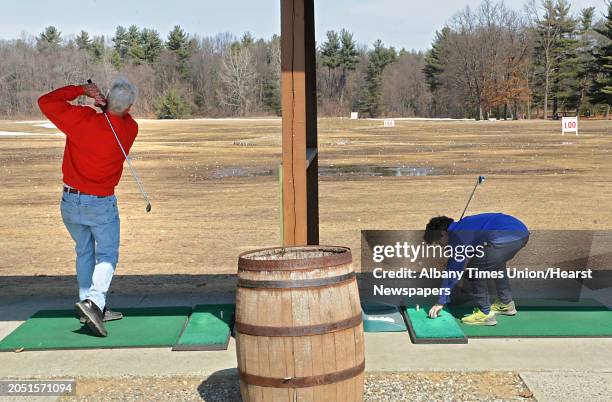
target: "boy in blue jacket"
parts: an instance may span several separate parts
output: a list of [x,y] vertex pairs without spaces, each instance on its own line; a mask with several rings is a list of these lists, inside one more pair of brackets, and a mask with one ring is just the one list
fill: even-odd
[[[515,217],[499,213],[486,213],[465,217],[456,223],[452,218],[444,216],[435,217],[430,220],[426,228],[424,239],[427,244],[437,244],[443,247],[450,245],[456,250],[464,249],[465,246],[480,247],[481,253],[468,260],[459,255],[453,255],[448,261],[446,271],[463,272],[467,266],[482,271],[497,271],[495,282],[498,298],[491,304],[486,279],[470,278],[473,293],[477,306],[472,314],[462,318],[462,322],[469,325],[497,325],[496,314],[515,315],[517,311],[512,295],[510,284],[506,272],[506,263],[510,260],[527,244],[529,237],[529,232],[525,224]],[[438,303],[431,308],[429,312],[430,318],[436,318],[446,303],[450,302],[450,290],[458,283],[457,275],[449,275],[443,281],[441,287],[448,290],[439,297]]]

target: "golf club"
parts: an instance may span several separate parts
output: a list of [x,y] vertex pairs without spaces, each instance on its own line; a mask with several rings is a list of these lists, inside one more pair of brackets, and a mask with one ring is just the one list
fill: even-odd
[[[125,158],[127,162],[132,175],[136,182],[140,191],[144,198],[147,204],[146,207],[146,211],[147,213],[151,211],[151,204],[139,178],[136,172],[131,163],[131,161],[124,149],[106,112],[104,108],[100,105],[95,105],[100,107],[108,123]],[[89,84],[93,84],[92,80],[88,78],[87,83]]]
[[472,199],[475,192],[478,186],[484,182],[486,178],[482,175],[478,176],[476,184],[474,187],[473,191],[472,191],[464,210],[459,220],[463,219],[464,216]]

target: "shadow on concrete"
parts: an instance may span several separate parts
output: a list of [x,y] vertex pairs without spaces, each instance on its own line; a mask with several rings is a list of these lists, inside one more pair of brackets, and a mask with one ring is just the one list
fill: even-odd
[[240,391],[238,374],[236,369],[225,369],[216,372],[211,375],[198,386],[198,392],[203,401],[210,402],[227,402],[242,401]]

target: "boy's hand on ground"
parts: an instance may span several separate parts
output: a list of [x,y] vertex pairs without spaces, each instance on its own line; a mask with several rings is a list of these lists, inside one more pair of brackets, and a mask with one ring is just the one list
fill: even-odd
[[437,318],[439,315],[444,306],[440,304],[435,304],[429,311],[428,316],[433,319]]

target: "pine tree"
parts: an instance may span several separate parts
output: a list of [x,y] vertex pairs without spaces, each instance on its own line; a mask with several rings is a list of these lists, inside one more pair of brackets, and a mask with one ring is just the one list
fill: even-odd
[[366,85],[360,99],[359,106],[361,112],[372,117],[377,117],[381,112],[381,106],[382,84],[384,70],[388,65],[396,60],[397,55],[394,47],[385,48],[381,40],[374,42],[374,48],[368,54],[368,65],[365,79]]
[[241,38],[240,43],[240,45],[243,47],[248,47],[254,44],[255,43],[255,39],[254,38],[250,32],[245,32]]
[[281,62],[280,57],[280,36],[274,34],[267,46],[267,73],[264,78],[263,93],[263,97],[262,102],[265,109],[277,115],[281,114],[280,74],[280,66]]
[[37,40],[37,47],[39,51],[49,51],[56,50],[60,46],[61,42],[61,32],[58,31],[56,27],[52,26],[48,26],[39,36],[36,40]]
[[353,34],[345,29],[342,29],[340,35],[341,48],[339,52],[339,59],[341,67],[341,72],[339,85],[340,89],[340,104],[344,104],[344,94],[347,82],[348,71],[355,71],[359,62],[359,53],[356,47],[356,43],[354,39]]
[[86,31],[82,30],[76,37],[75,39],[77,46],[80,50],[89,50],[92,44],[92,40],[90,39],[89,35]]
[[590,95],[593,103],[604,105],[606,108],[606,118],[610,118],[610,110],[612,103],[612,1],[608,0],[607,5],[607,14],[606,14],[603,27],[596,31],[603,36],[605,42],[597,50],[595,56],[595,61],[597,68],[597,75],[591,88]]
[[577,81],[579,94],[578,109],[579,114],[586,112],[585,108],[589,102],[588,95],[589,88],[595,77],[596,72],[595,63],[595,58],[593,50],[595,43],[593,26],[593,22],[595,7],[589,7],[581,10],[577,55],[578,59],[577,72]]
[[118,26],[116,29],[115,35],[112,40],[114,43],[114,47],[118,54],[121,59],[125,59],[127,57],[129,45],[127,30],[122,26]]
[[437,91],[442,85],[442,81],[441,77],[446,63],[446,51],[445,47],[451,31],[449,27],[444,27],[441,31],[437,31],[432,47],[425,55],[425,64],[423,71],[425,79],[430,91],[433,95],[432,100],[433,115],[436,116],[438,112],[438,106],[436,98]]
[[99,62],[103,60],[105,51],[105,45],[104,36],[96,36],[92,41],[89,48],[89,52],[92,58],[95,62]]
[[158,100],[156,106],[158,119],[180,119],[190,116],[191,108],[189,104],[180,94],[176,89],[170,89]]
[[322,44],[320,52],[320,61],[327,69],[327,76],[325,80],[326,83],[327,95],[331,97],[335,97],[338,86],[336,80],[336,69],[341,65],[341,43],[338,33],[332,30],[327,32],[327,41]]
[[177,56],[177,68],[183,77],[186,77],[189,73],[189,69],[187,64],[187,60],[191,55],[192,46],[188,34],[179,26],[177,24],[169,34],[166,43],[166,48],[172,52]]
[[127,51],[128,56],[134,64],[141,64],[145,59],[145,50],[142,43],[142,36],[140,31],[138,27],[132,24],[128,29],[126,34],[127,46],[128,46]]
[[322,44],[321,51],[321,63],[329,69],[334,69],[340,65],[340,54],[341,46],[339,34],[332,30],[327,32],[327,41]]
[[167,39],[166,46],[170,51],[174,52],[181,58],[187,58],[189,55],[189,35],[179,26],[177,24],[169,34]]
[[565,0],[557,0],[555,7],[555,20],[558,28],[559,36],[558,46],[554,50],[553,55],[556,63],[556,67],[552,75],[551,95],[553,103],[553,116],[557,116],[557,112],[560,107],[564,109],[577,107],[579,101],[578,78],[578,70],[579,60],[577,52],[578,47],[577,32],[577,21],[570,16],[570,4]]
[[154,63],[157,59],[162,51],[163,45],[162,41],[157,31],[153,29],[148,29],[146,28],[142,30],[140,40],[143,51],[143,59],[149,63]]

